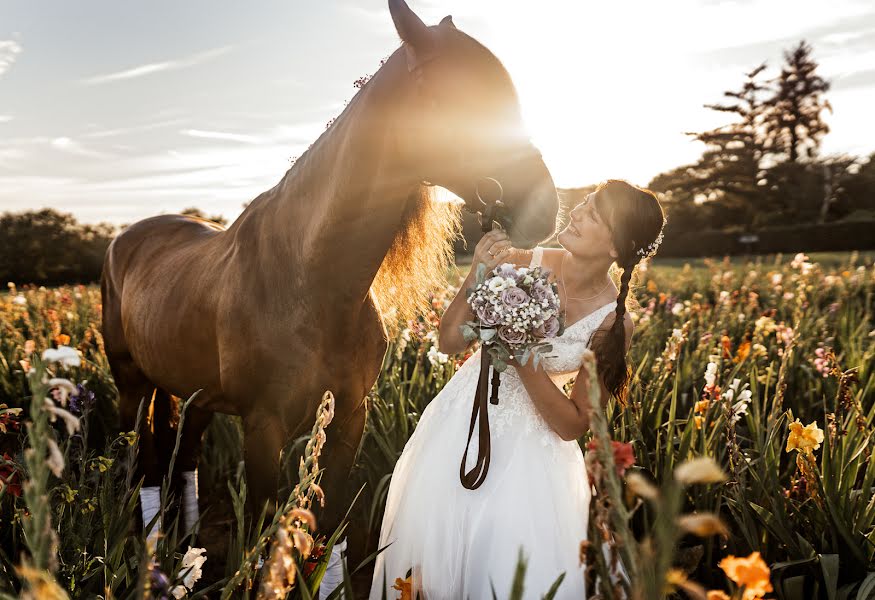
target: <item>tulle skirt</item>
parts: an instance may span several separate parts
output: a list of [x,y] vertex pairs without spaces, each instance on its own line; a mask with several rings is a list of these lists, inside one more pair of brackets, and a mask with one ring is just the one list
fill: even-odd
[[[527,564],[523,598],[541,598],[562,572],[566,573],[555,597],[585,599],[583,568],[579,561],[580,542],[586,538],[591,493],[582,452],[576,441],[564,441],[553,433],[548,441],[541,432],[527,432],[524,426],[511,427],[499,435],[492,434],[491,464],[483,485],[471,491],[460,484],[459,467],[465,447],[480,358],[468,361],[426,408],[393,471],[378,547],[389,546],[376,557],[370,600],[399,598],[400,592],[392,588],[396,578],[404,579],[411,570],[413,591],[428,600],[491,599],[493,587],[497,598],[508,598],[521,549]],[[477,432],[475,428],[468,456],[467,471],[476,463]]]

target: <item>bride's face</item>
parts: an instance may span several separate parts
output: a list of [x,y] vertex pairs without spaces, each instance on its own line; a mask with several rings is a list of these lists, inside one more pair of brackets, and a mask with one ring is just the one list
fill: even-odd
[[617,254],[613,245],[610,227],[603,219],[596,207],[597,198],[595,193],[590,193],[586,199],[569,213],[570,220],[566,227],[558,234],[557,239],[558,243],[575,256],[591,258],[596,257],[607,257],[616,258]]

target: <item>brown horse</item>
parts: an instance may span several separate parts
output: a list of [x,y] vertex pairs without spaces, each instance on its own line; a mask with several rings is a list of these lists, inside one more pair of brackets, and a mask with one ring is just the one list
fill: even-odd
[[133,430],[140,399],[151,400],[150,419],[141,432],[139,465],[147,486],[158,486],[166,473],[174,434],[167,419],[171,400],[202,390],[186,413],[175,471],[196,470],[202,435],[214,412],[242,415],[247,482],[258,507],[276,497],[281,447],[311,427],[324,390],[336,395],[336,412],[321,459],[326,505],[320,515],[320,530],[332,532],[343,516],[349,497],[346,483],[366,422],[365,397],[377,378],[393,324],[422,310],[431,292],[443,285],[460,219],[459,206],[432,201],[427,183],[448,188],[472,208],[480,208],[476,184],[485,176],[501,181],[507,213],[504,224],[516,246],[530,248],[553,233],[559,204],[555,188],[544,162],[523,131],[517,96],[509,75],[493,54],[446,19],[429,28],[400,0],[389,0],[390,11],[402,43],[341,114],[273,188],[259,195],[227,230],[194,217],[163,215],[136,222],[119,235],[108,249],[102,274],[103,326],[106,351],[119,393],[122,430]]

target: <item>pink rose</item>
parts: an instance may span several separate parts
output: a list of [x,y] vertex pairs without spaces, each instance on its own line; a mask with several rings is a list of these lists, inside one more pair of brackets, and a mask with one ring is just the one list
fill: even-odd
[[498,334],[501,339],[507,343],[513,345],[517,345],[523,343],[526,338],[525,332],[518,331],[508,326],[502,326],[498,328]]
[[501,295],[502,302],[507,306],[512,307],[516,307],[526,303],[529,299],[528,294],[520,288],[512,287],[503,291]]
[[477,308],[476,313],[478,318],[483,325],[490,326],[498,325],[501,321],[501,318],[491,304],[487,304]]

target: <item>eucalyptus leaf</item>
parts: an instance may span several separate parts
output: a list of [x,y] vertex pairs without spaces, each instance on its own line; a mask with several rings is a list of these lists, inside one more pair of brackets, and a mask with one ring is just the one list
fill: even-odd
[[474,328],[467,324],[460,325],[460,327],[463,337],[466,342],[470,342],[476,340],[478,337],[478,335]]

